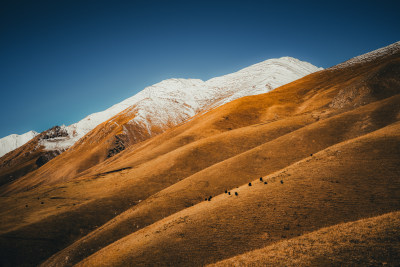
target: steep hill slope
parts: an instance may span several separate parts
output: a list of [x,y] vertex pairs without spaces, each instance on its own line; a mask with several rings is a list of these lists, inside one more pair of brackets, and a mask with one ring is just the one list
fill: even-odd
[[[302,77],[320,69],[308,63],[293,58],[286,57],[278,59],[271,59],[251,66],[234,73],[204,81],[197,79],[169,79],[148,87],[137,94],[115,105],[104,111],[92,114],[77,123],[67,126],[58,127],[63,134],[41,140],[36,139],[21,149],[25,151],[33,149],[37,152],[26,157],[26,154],[14,153],[0,160],[0,166],[7,162],[7,168],[0,168],[0,177],[10,177],[14,180],[39,167],[46,163],[38,158],[49,158],[48,155],[57,156],[80,140],[78,144],[74,146],[74,151],[59,160],[65,168],[65,162],[69,162],[69,168],[62,173],[60,179],[66,179],[118,153],[127,147],[147,139],[183,122],[198,113],[221,105],[243,96],[265,93],[277,87]],[[44,163],[39,166],[28,164],[36,159]],[[80,155],[79,163],[72,163],[70,158],[75,158]],[[45,175],[58,176],[45,170],[44,170]],[[97,128],[86,136],[93,128]]]
[[[282,239],[316,231],[320,228],[395,211],[400,207],[399,163],[400,61],[399,52],[347,67],[315,73],[265,94],[242,98],[195,117],[188,122],[126,149],[108,160],[64,181],[49,175],[27,176],[2,188],[0,247],[4,264],[37,264],[49,258],[43,265],[58,266],[80,264],[186,264],[211,263],[269,245]],[[56,174],[60,165],[55,163],[61,156],[46,164]],[[268,185],[257,180],[261,176]],[[223,194],[228,189],[232,194]],[[213,196],[210,202],[204,199]]]

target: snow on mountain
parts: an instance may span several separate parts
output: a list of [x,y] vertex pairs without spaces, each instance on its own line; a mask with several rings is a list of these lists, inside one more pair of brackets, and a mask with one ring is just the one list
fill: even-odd
[[337,65],[330,68],[328,69],[332,70],[339,69],[351,66],[359,63],[372,61],[373,60],[379,57],[388,56],[392,55],[396,53],[400,50],[400,41],[397,42],[382,48],[377,49],[368,53],[355,57],[342,63]]
[[215,106],[219,106],[244,96],[255,95],[265,93],[283,85],[291,82],[312,73],[324,69],[322,68],[318,68],[311,64],[291,57],[284,57],[277,59],[271,59],[251,66],[234,73],[211,79],[206,82],[209,87],[215,88],[218,94],[220,94],[222,90],[226,97],[213,105]]
[[200,112],[214,108],[244,96],[254,95],[268,92],[280,86],[298,79],[309,74],[322,69],[314,66],[312,64],[288,57],[284,57],[279,59],[271,59],[251,66],[234,73],[204,81],[197,79],[168,79],[147,88],[131,98],[131,103],[136,103],[129,109],[129,113],[137,115],[128,123],[133,124],[138,124],[146,127],[149,134],[152,135],[151,131],[151,127],[156,125],[160,128],[166,128],[167,126],[179,124]]
[[145,127],[150,135],[152,135],[152,127],[156,126],[162,129],[172,125],[176,125],[204,110],[217,107],[240,97],[265,93],[285,84],[322,69],[305,62],[289,57],[283,57],[278,59],[271,59],[251,66],[230,74],[204,81],[197,79],[168,79],[148,87],[135,95],[101,112],[91,114],[82,120],[69,126],[62,126],[62,130],[68,133],[67,135],[51,139],[42,139],[39,144],[45,147],[45,150],[66,150],[98,125],[108,120],[124,110],[136,116],[128,123],[137,124]]
[[0,139],[0,157],[13,150],[23,145],[39,134],[40,133],[38,133],[34,131],[30,131],[21,135],[16,134],[12,134],[3,138]]

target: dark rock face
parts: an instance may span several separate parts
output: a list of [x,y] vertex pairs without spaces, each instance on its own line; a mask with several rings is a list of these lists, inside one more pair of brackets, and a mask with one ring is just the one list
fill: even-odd
[[63,128],[59,126],[54,126],[54,127],[50,129],[43,133],[39,140],[45,140],[54,138],[59,137],[66,137],[68,136],[68,132]]
[[113,146],[108,152],[107,158],[109,158],[117,154],[125,149],[125,143],[121,136],[117,135],[116,137],[115,135],[115,140],[113,144]]
[[57,156],[63,152],[64,151],[53,150],[55,151],[49,151],[42,154],[40,156],[36,161],[36,164],[38,168],[42,166],[49,161]]

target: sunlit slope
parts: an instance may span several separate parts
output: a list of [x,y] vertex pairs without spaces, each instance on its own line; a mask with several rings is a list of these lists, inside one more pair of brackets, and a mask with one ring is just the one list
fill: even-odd
[[292,239],[274,244],[261,249],[257,250],[219,262],[209,266],[333,266],[396,266],[400,261],[400,212],[394,212],[379,216],[360,220],[355,222],[345,223],[326,228]]
[[[49,260],[50,264],[74,264],[113,242],[175,213],[202,202],[204,198],[247,183],[257,178],[285,168],[290,165],[337,143],[361,136],[391,124],[399,120],[399,65],[398,54],[391,57],[348,69],[319,72],[263,95],[242,98],[207,113],[196,116],[189,122],[132,147],[75,177],[64,179],[62,175],[71,163],[59,161],[61,156],[49,162],[47,171],[42,173],[38,171],[1,188],[2,200],[0,215],[2,219],[0,241],[2,259],[11,265],[26,263],[37,264],[59,251],[65,249]],[[70,159],[77,163],[81,154]],[[345,95],[349,89],[353,93]]]
[[210,263],[270,244],[286,238],[290,238],[328,226],[378,215],[398,210],[400,206],[400,146],[400,123],[398,122],[370,134],[335,145],[273,174],[263,177],[268,184],[261,183],[258,179],[253,181],[253,186],[244,185],[230,192],[238,192],[238,196],[221,193],[210,201],[204,202],[174,214],[120,240],[99,251],[83,261],[81,265],[100,266],[115,266],[160,264],[194,266]]

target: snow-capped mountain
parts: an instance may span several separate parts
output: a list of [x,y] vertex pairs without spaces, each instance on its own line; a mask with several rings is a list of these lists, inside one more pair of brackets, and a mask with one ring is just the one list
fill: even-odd
[[275,88],[300,78],[311,73],[322,69],[305,62],[289,57],[283,57],[278,59],[271,59],[251,66],[234,73],[204,81],[197,79],[169,79],[148,87],[137,94],[101,112],[91,114],[82,120],[69,126],[61,126],[69,134],[64,137],[58,137],[57,140],[47,139],[40,141],[46,150],[64,150],[68,148],[98,125],[114,116],[125,109],[130,108],[130,112],[136,114],[133,123],[138,123],[145,126],[151,136],[151,128],[155,125],[162,128],[166,126],[176,125],[193,116],[206,108],[213,108],[241,97],[256,94],[265,93]]
[[28,132],[20,135],[16,134],[12,134],[3,138],[0,139],[0,157],[13,150],[23,145],[33,138],[39,134],[40,133],[38,133],[34,131],[30,131]]
[[[179,124],[200,112],[217,107],[240,97],[265,93],[285,84],[322,69],[311,64],[291,57],[283,57],[278,59],[271,59],[248,67],[233,73],[203,81],[199,79],[167,79],[144,89],[135,95],[103,111],[91,114],[80,121],[68,126],[61,126],[58,130],[63,133],[49,138],[40,138],[38,145],[43,147],[45,151],[65,151],[98,125],[108,120],[124,110],[133,119],[127,123],[145,128],[147,137],[157,134],[170,127]],[[0,139],[1,156],[21,146],[38,134],[34,130],[22,135],[11,135]],[[142,138],[136,141],[144,140]]]
[[[0,162],[0,180],[2,176],[5,182],[15,179],[39,168],[45,175],[51,175],[55,180],[57,175],[53,173],[51,169],[44,168],[47,162],[57,156],[67,170],[60,175],[65,178],[83,171],[117,154],[121,151],[132,145],[148,139],[190,119],[196,114],[203,113],[241,97],[269,92],[275,88],[322,69],[309,63],[288,57],[276,59],[271,59],[251,66],[230,74],[204,81],[197,79],[168,79],[148,87],[131,97],[101,112],[91,114],[82,120],[69,126],[56,126],[42,133],[23,146],[17,149],[17,153],[6,154]],[[74,161],[78,156],[79,162]],[[65,161],[70,163],[65,165]]]
[[[126,105],[130,103],[131,107],[123,112],[128,116],[134,115],[133,119],[128,124],[135,124],[146,128],[149,135],[153,135],[152,127],[156,126],[159,129],[164,129],[173,125],[179,124],[200,112],[214,108],[244,96],[254,95],[268,92],[280,86],[322,69],[314,66],[312,64],[288,57],[284,57],[279,59],[271,59],[251,66],[234,73],[204,81],[197,79],[168,79],[146,88],[134,96],[120,103]],[[116,123],[116,120],[112,120],[108,123]]]

